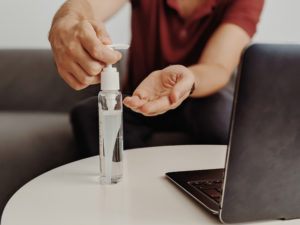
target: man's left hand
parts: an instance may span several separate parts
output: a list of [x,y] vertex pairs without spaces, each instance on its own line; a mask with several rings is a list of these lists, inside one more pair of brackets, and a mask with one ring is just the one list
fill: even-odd
[[177,108],[189,95],[192,87],[195,81],[194,74],[187,68],[181,65],[172,65],[162,70],[158,70],[153,72],[141,82],[141,83],[136,89],[131,97],[127,97],[123,100],[125,105],[130,108],[134,111],[142,114],[146,116],[154,116],[165,113],[169,110]]

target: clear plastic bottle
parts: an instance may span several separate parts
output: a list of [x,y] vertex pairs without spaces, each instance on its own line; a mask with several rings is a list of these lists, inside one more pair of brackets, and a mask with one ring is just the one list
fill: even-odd
[[121,92],[114,90],[116,91],[100,91],[98,96],[99,118],[99,129],[100,169],[100,184],[108,184],[115,183],[119,182],[122,177],[123,173],[123,143],[122,120],[122,97]]
[[[107,184],[118,183],[121,179],[123,175],[123,132],[122,119],[123,115],[122,102],[122,93],[119,91],[120,87],[119,74],[116,68],[112,67],[112,65],[107,65],[101,73],[101,90],[98,96],[99,125],[99,139],[100,173],[100,184]],[[129,46],[125,44],[115,44],[106,46],[112,49],[127,49]]]

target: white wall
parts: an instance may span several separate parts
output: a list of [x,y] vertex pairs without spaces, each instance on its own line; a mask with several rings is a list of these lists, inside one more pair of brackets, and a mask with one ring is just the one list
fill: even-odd
[[[0,48],[50,48],[47,37],[53,15],[59,7],[65,0],[0,0]],[[300,31],[299,27],[300,15],[298,12],[300,8],[300,0],[266,0],[265,8],[261,18],[261,22],[258,27],[258,32],[254,39],[255,41],[264,42],[300,42]],[[107,22],[107,28],[114,42],[119,42],[130,43],[130,5],[128,4],[113,18]]]
[[300,7],[300,0],[265,0],[265,6],[261,17],[261,21],[258,26],[258,30],[256,36],[254,37],[254,41],[259,42],[274,42],[293,43],[295,42],[300,43],[300,31],[299,27],[300,19],[300,15],[299,11]]
[[[59,7],[63,4],[64,0],[0,0],[0,48],[51,48],[47,38],[53,16]],[[106,24],[106,27],[114,42],[130,43],[130,15],[131,11],[130,6],[128,2],[113,19],[112,17]]]

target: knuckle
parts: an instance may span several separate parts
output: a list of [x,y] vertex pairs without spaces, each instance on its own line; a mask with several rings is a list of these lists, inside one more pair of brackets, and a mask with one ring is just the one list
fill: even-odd
[[79,29],[74,32],[75,39],[79,40],[84,38],[84,31],[83,33],[82,29]]
[[72,88],[77,91],[80,90],[79,86],[77,85],[73,85]]
[[77,25],[77,30],[82,30],[86,25],[87,21],[85,20],[80,21]]
[[101,53],[100,49],[96,46],[95,45],[91,47],[90,52],[91,50],[90,54],[94,57],[98,59],[99,58],[101,58]]
[[107,54],[105,50],[105,49],[102,48],[104,47],[100,48],[99,49],[99,50],[97,54],[98,54],[98,59],[99,59],[104,62],[107,63]]
[[102,67],[100,65],[96,64],[92,64],[91,66],[90,64],[89,71],[88,70],[89,74],[94,76],[99,74],[101,71]]
[[77,83],[75,84],[74,84],[71,86],[73,89],[78,91],[83,89],[84,87],[85,86],[78,83]]
[[98,84],[100,81],[100,75],[96,75],[98,76],[95,76],[91,82],[91,84]]
[[81,38],[82,39],[86,38],[87,33],[87,29],[86,25],[82,25],[82,27],[81,25],[77,31],[77,37]]
[[76,53],[76,43],[75,42],[71,42],[66,46],[66,50],[67,54],[71,55],[75,55]]
[[102,33],[104,30],[105,32],[105,27],[104,23],[100,22],[100,23],[95,22],[93,23],[95,28],[96,28],[97,32]]
[[84,76],[81,81],[82,84],[85,85],[89,85],[91,83],[91,79],[87,76]]
[[91,24],[87,21],[83,21],[79,23],[77,29],[77,37],[81,39],[85,39],[88,35],[90,31],[91,33]]

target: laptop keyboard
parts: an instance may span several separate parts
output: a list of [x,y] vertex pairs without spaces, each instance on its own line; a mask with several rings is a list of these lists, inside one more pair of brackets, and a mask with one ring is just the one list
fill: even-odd
[[212,199],[220,205],[222,193],[222,186],[223,180],[201,180],[197,181],[191,181],[187,183],[197,190],[201,192],[206,194],[208,197]]

